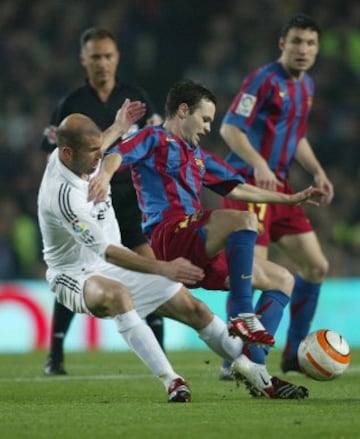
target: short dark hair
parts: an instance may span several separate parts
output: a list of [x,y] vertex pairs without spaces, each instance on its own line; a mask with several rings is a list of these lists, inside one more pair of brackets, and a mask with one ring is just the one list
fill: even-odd
[[57,146],[60,147],[69,146],[72,150],[77,151],[88,145],[88,137],[97,136],[101,136],[101,131],[95,124],[94,127],[81,129],[81,130],[74,128],[66,128],[61,126],[57,128],[56,134],[57,136]]
[[214,94],[209,90],[203,86],[194,82],[190,80],[185,79],[177,82],[171,87],[166,98],[165,109],[167,117],[173,117],[176,113],[180,104],[185,103],[188,105],[191,114],[194,112],[202,99],[205,99],[212,102],[216,105],[216,99]]
[[81,33],[80,40],[80,48],[83,49],[87,42],[91,40],[102,40],[108,38],[114,41],[115,45],[116,44],[116,40],[113,33],[107,29],[104,28],[92,27],[85,30]]
[[318,33],[319,39],[321,35],[321,29],[318,23],[312,18],[304,13],[300,13],[293,17],[284,24],[281,31],[280,36],[285,38],[290,30],[290,29],[294,28],[305,29],[309,29]]

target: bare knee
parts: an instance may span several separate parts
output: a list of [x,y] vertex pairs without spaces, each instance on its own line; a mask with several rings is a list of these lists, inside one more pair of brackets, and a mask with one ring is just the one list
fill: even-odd
[[86,281],[85,288],[85,301],[88,308],[96,317],[113,317],[118,314],[130,311],[133,307],[132,301],[128,291],[125,286],[117,282],[102,278],[94,277]]
[[221,209],[213,211],[206,226],[207,232],[207,236],[205,248],[206,253],[209,257],[213,257],[224,248],[231,233],[237,231],[244,230],[257,231],[257,219],[255,214],[251,212],[246,212],[230,209]]
[[308,265],[301,267],[300,270],[301,275],[306,281],[316,283],[321,283],[324,279],[328,272],[329,268],[329,264],[328,260],[324,257],[320,259],[319,259],[316,264]]
[[257,219],[256,215],[252,212],[235,210],[233,209],[221,209],[213,211],[212,215],[213,219],[217,226],[229,233],[233,231],[240,230],[250,230],[257,231]]
[[264,259],[255,258],[254,265],[253,276],[253,280],[252,284],[254,288],[264,291],[271,290],[276,290],[281,291],[286,294],[290,296],[294,286],[294,278],[292,274],[285,268],[279,265],[273,263]]

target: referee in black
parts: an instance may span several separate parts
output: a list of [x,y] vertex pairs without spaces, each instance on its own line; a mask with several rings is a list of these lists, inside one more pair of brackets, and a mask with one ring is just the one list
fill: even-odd
[[[113,34],[108,30],[101,28],[89,28],[82,33],[80,39],[80,59],[87,75],[86,83],[70,93],[60,100],[51,118],[50,126],[46,128],[41,146],[42,150],[49,153],[55,148],[56,136],[56,126],[68,115],[72,113],[81,113],[89,116],[103,131],[113,123],[117,111],[126,99],[143,101],[146,105],[146,114],[130,131],[134,131],[148,124],[158,125],[163,121],[156,113],[147,93],[141,88],[133,85],[122,83],[117,79],[117,70],[120,59],[120,54]],[[123,245],[144,256],[154,257],[152,250],[141,230],[141,213],[138,207],[136,195],[131,177],[130,170],[115,174],[111,182],[112,201],[121,232]],[[74,314],[55,300],[50,351],[44,367],[44,374],[49,375],[62,375],[67,374],[64,366],[64,340]],[[163,349],[163,319],[151,313],[146,319]]]

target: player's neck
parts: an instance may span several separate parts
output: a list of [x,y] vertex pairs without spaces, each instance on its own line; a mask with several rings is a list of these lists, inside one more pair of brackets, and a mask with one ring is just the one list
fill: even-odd
[[173,134],[179,137],[182,137],[182,134],[181,129],[179,124],[175,118],[171,119],[166,119],[163,125],[164,129]]
[[302,80],[305,73],[304,71],[292,69],[283,62],[282,63],[281,58],[279,61],[284,70],[286,71],[290,78],[291,79],[295,81],[300,81]]
[[114,80],[98,83],[90,82],[91,87],[95,90],[99,98],[102,102],[107,102],[109,98],[109,97],[113,90],[115,86],[115,79],[112,79]]

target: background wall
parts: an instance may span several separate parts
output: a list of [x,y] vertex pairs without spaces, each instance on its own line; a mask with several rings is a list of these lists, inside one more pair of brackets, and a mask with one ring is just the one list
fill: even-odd
[[[46,349],[49,338],[50,321],[53,304],[53,297],[45,281],[22,281],[18,282],[0,283],[0,352],[26,352],[36,349]],[[324,284],[316,316],[311,329],[327,328],[340,332],[347,340],[351,347],[360,347],[359,315],[360,303],[360,278],[351,279],[331,279]],[[73,322],[65,343],[66,349],[71,350],[101,349],[106,350],[127,350],[127,347],[118,333],[112,320],[103,320],[91,318],[87,316],[77,315]],[[165,345],[167,350],[196,349],[207,349],[194,331],[184,325],[166,319],[165,336]],[[194,295],[204,300],[215,313],[225,319],[225,305],[226,295],[222,292],[209,292],[201,289],[193,290]],[[276,347],[281,348],[284,343],[288,319],[287,311],[276,336]]]

